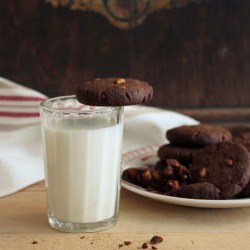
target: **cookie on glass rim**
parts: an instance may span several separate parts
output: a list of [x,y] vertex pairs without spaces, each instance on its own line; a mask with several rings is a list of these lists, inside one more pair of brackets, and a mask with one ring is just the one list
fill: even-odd
[[153,96],[153,88],[149,83],[135,79],[129,78],[96,78],[85,83],[77,87],[76,94],[77,100],[81,103],[88,105],[95,106],[126,106],[131,105],[142,104],[147,102],[151,100]]

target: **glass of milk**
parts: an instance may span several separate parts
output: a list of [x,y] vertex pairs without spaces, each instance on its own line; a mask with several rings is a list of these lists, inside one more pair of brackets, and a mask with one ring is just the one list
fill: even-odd
[[84,105],[78,102],[75,96],[64,96],[49,99],[41,103],[40,108],[45,171],[45,182],[48,211],[48,222],[52,227],[63,231],[72,232],[93,232],[107,229],[116,224],[119,204],[121,157],[121,152],[123,129],[123,107],[101,107]]

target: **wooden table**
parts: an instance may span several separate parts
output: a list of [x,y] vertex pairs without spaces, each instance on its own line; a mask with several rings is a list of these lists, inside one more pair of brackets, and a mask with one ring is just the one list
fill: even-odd
[[[44,183],[41,182],[16,193],[0,199],[0,249],[99,249],[122,249],[126,250],[135,249],[142,249],[141,247],[144,242],[148,243],[149,249],[152,249],[149,241],[153,235],[158,235],[164,238],[163,242],[155,246],[160,250],[174,250],[172,249],[183,250],[206,249],[245,250],[249,249],[250,241],[250,208],[224,209],[205,209],[182,207],[159,202],[138,195],[123,189],[121,193],[120,212],[119,220],[117,225],[111,229],[97,233],[63,233],[55,230],[50,227],[47,222],[46,204],[44,188]],[[131,245],[119,247],[125,241],[131,241]]]

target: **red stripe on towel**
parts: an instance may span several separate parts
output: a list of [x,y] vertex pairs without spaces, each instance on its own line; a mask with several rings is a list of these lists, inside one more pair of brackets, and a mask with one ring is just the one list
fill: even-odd
[[1,116],[4,117],[13,117],[17,118],[30,117],[39,117],[40,115],[40,114],[36,112],[37,113],[33,112],[35,113],[23,112],[8,112],[0,111],[0,118]]
[[46,100],[46,98],[40,97],[23,96],[0,96],[0,100],[9,101],[42,101]]

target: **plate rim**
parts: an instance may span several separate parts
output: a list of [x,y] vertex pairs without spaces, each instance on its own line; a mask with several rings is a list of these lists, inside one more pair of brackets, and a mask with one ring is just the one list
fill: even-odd
[[[132,192],[151,199],[157,200],[161,202],[177,205],[192,207],[207,208],[231,208],[250,207],[250,198],[231,199],[223,200],[194,199],[169,196],[155,193],[148,191],[141,187],[126,181],[121,178],[121,186],[126,189]],[[147,145],[127,152],[122,155],[122,172],[128,168],[128,164],[134,160],[138,160],[138,157],[143,156],[148,158],[153,157],[157,157],[156,153],[158,148],[162,144],[150,144],[152,145]],[[151,155],[146,155],[149,153]]]

